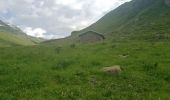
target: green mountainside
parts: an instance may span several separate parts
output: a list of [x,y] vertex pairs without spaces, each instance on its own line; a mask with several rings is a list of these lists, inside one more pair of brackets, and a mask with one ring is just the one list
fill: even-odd
[[170,26],[169,28],[170,22],[170,11],[169,0],[133,0],[130,2],[128,2],[122,5],[116,9],[110,12],[103,17],[98,21],[90,26],[82,30],[73,32],[71,37],[75,37],[78,35],[91,30],[94,31],[98,32],[115,39],[122,38],[134,39],[139,40],[139,39],[152,40],[159,40],[157,39],[167,40],[170,38],[168,34],[169,32],[170,34]]
[[28,36],[24,33],[18,28],[17,27],[8,25],[2,21],[0,21],[0,46],[7,46],[18,45],[22,45],[26,46],[27,45],[33,45],[36,43],[31,39],[32,38]]

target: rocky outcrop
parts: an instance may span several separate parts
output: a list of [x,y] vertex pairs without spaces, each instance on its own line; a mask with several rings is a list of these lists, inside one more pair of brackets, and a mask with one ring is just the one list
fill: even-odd
[[170,0],[165,0],[165,4],[169,6],[170,6]]
[[120,66],[118,65],[113,65],[115,66],[108,67],[104,67],[102,70],[103,72],[113,74],[117,74],[121,73],[122,70]]

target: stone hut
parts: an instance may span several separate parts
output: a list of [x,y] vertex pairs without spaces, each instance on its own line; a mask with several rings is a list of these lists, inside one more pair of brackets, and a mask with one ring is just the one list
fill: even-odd
[[93,31],[90,31],[86,32],[82,34],[79,35],[80,42],[96,42],[104,40],[106,38],[101,34]]

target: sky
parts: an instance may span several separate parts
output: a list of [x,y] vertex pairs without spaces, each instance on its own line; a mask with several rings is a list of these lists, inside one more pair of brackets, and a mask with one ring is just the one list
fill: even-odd
[[44,38],[49,39],[63,38],[70,35],[72,31],[76,30],[80,30],[86,27],[100,19],[103,16],[110,11],[114,9],[124,3],[129,1],[131,0],[0,0],[0,20],[2,20],[9,23],[17,26],[21,29],[27,34],[31,36]]

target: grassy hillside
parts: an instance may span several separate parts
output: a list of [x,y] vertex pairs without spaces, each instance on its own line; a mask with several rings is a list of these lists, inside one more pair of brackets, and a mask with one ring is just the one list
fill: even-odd
[[3,47],[4,46],[17,45],[33,45],[34,43],[25,36],[20,35],[22,36],[18,35],[20,36],[6,32],[0,32],[0,37],[1,41],[4,41],[3,43],[1,42]]
[[34,45],[35,43],[24,33],[19,29],[16,27],[12,27],[6,24],[1,21],[0,24],[1,24],[0,29],[0,45],[1,47],[4,46],[20,45]]
[[88,27],[80,31],[74,32],[72,33],[73,37],[77,35],[85,32],[91,30],[101,33],[105,34],[105,35],[110,37],[114,39],[120,38],[121,37],[131,39],[153,40],[157,40],[157,38],[160,38],[164,40],[169,40],[170,38],[169,34],[170,30],[170,5],[169,7],[166,3],[165,5],[165,0],[133,0],[130,2],[126,3],[122,5],[121,6],[105,15],[105,16],[95,23]]
[[27,36],[30,40],[36,44],[43,43],[41,42],[47,41],[47,40],[43,38],[33,37],[31,36]]

